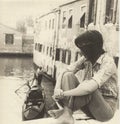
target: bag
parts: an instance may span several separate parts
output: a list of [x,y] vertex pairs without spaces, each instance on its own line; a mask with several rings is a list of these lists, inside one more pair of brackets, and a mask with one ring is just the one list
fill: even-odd
[[32,88],[28,91],[27,96],[22,108],[22,114],[23,120],[28,120],[42,118],[44,117],[45,109],[45,105],[44,96],[42,92],[42,89],[38,87],[36,87],[36,86]]

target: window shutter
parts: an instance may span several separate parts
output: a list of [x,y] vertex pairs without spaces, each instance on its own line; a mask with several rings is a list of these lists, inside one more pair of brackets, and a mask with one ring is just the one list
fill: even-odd
[[57,47],[56,52],[55,60],[58,61],[60,60],[60,49],[58,48]]
[[97,4],[98,0],[95,0],[94,3],[94,26],[96,24],[96,20],[97,8]]
[[71,51],[68,51],[68,60],[67,64],[70,65],[71,59]]
[[115,24],[117,19],[116,20],[117,15],[117,11],[118,5],[117,7],[118,3],[118,0],[115,0],[114,3],[113,16],[113,21],[112,19],[113,24]]

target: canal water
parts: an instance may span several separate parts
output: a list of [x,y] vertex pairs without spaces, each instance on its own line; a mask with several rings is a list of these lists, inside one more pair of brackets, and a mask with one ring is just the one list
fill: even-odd
[[[0,123],[3,124],[8,124],[12,123],[14,124],[19,122],[21,124],[22,120],[22,106],[24,101],[25,93],[20,90],[21,91],[16,94],[15,91],[18,89],[30,79],[33,77],[34,72],[34,68],[33,61],[32,57],[0,57],[0,96],[1,100],[0,105]],[[42,83],[42,85],[44,89],[46,96],[46,100],[45,98],[46,104],[46,109],[48,110],[50,106],[53,102],[52,98],[53,92],[54,87],[52,82],[45,78],[43,78]],[[24,96],[23,98],[20,96]]]
[[0,57],[0,76],[13,77],[21,78],[24,79],[28,79],[33,76],[34,69],[33,66],[33,62],[32,57]]

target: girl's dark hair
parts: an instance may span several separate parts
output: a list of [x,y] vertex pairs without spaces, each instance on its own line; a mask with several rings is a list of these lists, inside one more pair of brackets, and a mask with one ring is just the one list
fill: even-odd
[[91,30],[87,31],[79,35],[75,40],[75,45],[79,48],[89,45],[96,45],[97,47],[102,49],[103,45],[103,38],[100,32],[96,30]]
[[85,57],[93,63],[97,60],[100,55],[104,53],[104,51],[102,47],[103,47],[103,38],[100,32],[99,32],[95,30],[91,30],[87,31],[79,35],[75,40],[75,45],[81,50]]

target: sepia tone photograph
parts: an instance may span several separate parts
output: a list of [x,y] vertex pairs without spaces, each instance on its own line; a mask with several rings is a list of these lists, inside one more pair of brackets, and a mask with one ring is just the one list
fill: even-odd
[[120,123],[119,96],[119,59],[119,0],[0,0],[0,100],[0,124],[116,124]]

